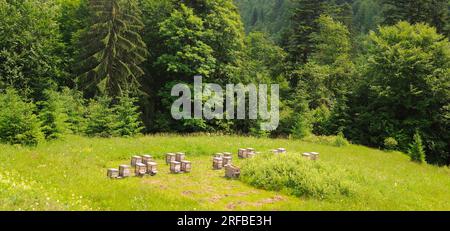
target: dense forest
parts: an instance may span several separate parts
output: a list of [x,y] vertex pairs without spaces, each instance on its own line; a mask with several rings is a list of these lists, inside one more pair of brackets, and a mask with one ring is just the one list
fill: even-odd
[[[448,38],[450,29],[448,0],[161,0],[0,0],[0,141],[7,143],[34,145],[46,139],[54,139],[70,133],[107,137],[112,136],[130,136],[140,133],[171,132],[214,132],[247,134],[257,136],[279,136],[300,139],[310,135],[339,135],[355,143],[386,149],[408,152],[414,160],[441,165],[450,165],[450,44]],[[270,132],[260,130],[261,120],[204,120],[200,119],[174,120],[169,113],[174,98],[169,91],[177,83],[192,85],[194,75],[202,75],[207,81],[223,85],[230,83],[253,83],[280,84],[280,125],[276,131]]]

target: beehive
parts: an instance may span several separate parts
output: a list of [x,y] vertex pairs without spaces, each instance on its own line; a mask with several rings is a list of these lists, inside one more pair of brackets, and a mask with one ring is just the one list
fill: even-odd
[[242,149],[242,148],[238,150],[238,157],[241,158],[245,158],[246,149]]
[[130,172],[130,166],[128,165],[120,165],[119,168],[119,176],[125,178],[125,177],[129,177],[131,173]]
[[146,165],[141,163],[137,163],[135,167],[135,175],[138,176],[143,176],[145,175],[147,171],[147,167]]
[[151,155],[143,155],[142,158],[142,163],[146,165],[148,163],[153,161],[153,159]]
[[142,157],[140,156],[133,156],[131,160],[131,166],[134,167],[135,167],[137,163],[142,163]]
[[215,152],[214,157],[218,158],[222,158],[224,156],[223,153],[216,153]]
[[273,154],[279,154],[280,153],[278,149],[275,149],[271,151]]
[[152,175],[152,176],[157,174],[158,170],[157,172],[157,163],[153,162],[149,162],[146,164],[147,168],[147,174]]
[[237,167],[232,165],[228,165],[226,166],[225,167],[225,177],[230,178],[238,178],[240,175],[240,168]]
[[182,160],[184,161],[181,161],[181,171],[187,173],[191,172],[191,162],[186,160]]
[[232,157],[230,156],[225,156],[221,159],[223,159],[223,166],[226,166],[231,164],[232,162]]
[[178,153],[177,151],[175,160],[178,162],[180,162],[185,159],[185,153],[179,152]]
[[111,178],[115,178],[119,177],[119,171],[117,169],[111,168],[107,170],[107,177]]
[[277,151],[278,149],[278,153],[286,153],[287,152],[285,148],[278,148]]
[[226,152],[224,152],[223,155],[223,157],[232,157],[232,153]]
[[302,156],[309,159],[311,158],[311,154],[309,153],[303,153]]
[[317,160],[319,157],[319,153],[315,152],[311,152],[310,155],[310,159],[313,160]]
[[170,164],[172,161],[176,161],[176,155],[173,153],[167,153],[166,156],[166,164]]
[[215,170],[219,170],[223,168],[223,158],[218,157],[214,157],[216,158],[213,158],[213,169]]
[[181,163],[177,161],[171,161],[170,164],[170,172],[173,173],[180,173],[181,169]]

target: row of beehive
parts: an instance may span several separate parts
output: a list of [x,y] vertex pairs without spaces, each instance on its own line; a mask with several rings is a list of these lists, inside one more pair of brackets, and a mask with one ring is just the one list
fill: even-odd
[[133,156],[131,159],[131,166],[127,165],[121,165],[120,164],[119,169],[111,168],[107,170],[107,176],[110,178],[124,178],[129,177],[131,176],[131,167],[133,167],[134,167],[134,170],[135,176],[143,176],[147,174],[152,176],[157,174],[157,163],[153,161],[153,158],[149,155],[144,155],[142,156]]
[[167,153],[166,156],[166,164],[169,164],[170,166],[170,172],[175,174],[180,173],[187,173],[191,172],[191,170],[192,166],[190,161],[186,160],[185,159],[185,153],[179,152],[175,153]]
[[230,178],[238,178],[240,175],[240,168],[233,165],[232,162],[232,154],[228,152],[225,152],[221,153],[217,153],[214,155],[213,162],[213,166],[212,166],[214,170],[219,170],[225,168],[225,177]]

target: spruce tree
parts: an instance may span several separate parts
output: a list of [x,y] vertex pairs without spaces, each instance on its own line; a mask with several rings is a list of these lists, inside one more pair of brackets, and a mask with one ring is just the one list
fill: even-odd
[[424,163],[425,161],[425,153],[421,137],[418,131],[416,131],[413,138],[413,142],[410,146],[408,153],[412,161],[419,163]]
[[318,31],[318,25],[316,21],[325,10],[326,0],[293,0],[293,13],[291,19],[291,30],[288,34],[287,50],[289,51],[291,60],[296,63],[306,63],[310,55],[313,51],[314,47],[314,43],[312,40],[311,36],[313,33]]
[[437,28],[439,33],[447,33],[448,22],[449,18],[448,12],[449,12],[447,0],[382,0],[383,9],[384,17],[384,24],[390,25],[394,25],[399,21],[407,21],[412,24],[423,22],[428,24]]
[[91,12],[91,23],[88,29],[82,32],[79,43],[81,51],[79,58],[80,65],[79,70],[81,74],[79,77],[79,82],[82,88],[89,91],[96,91],[100,90],[110,96],[116,96],[121,95],[124,90],[136,90],[139,85],[138,78],[144,74],[143,70],[139,66],[145,59],[147,53],[146,46],[141,37],[140,32],[143,27],[140,17],[140,12],[138,8],[136,0],[89,0],[89,8]]

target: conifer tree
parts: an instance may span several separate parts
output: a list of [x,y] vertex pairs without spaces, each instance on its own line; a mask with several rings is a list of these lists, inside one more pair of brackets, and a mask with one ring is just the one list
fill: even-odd
[[141,37],[140,32],[143,26],[140,17],[140,13],[136,0],[89,0],[89,8],[91,12],[91,22],[90,27],[81,34],[81,38],[79,42],[81,53],[79,58],[80,64],[79,70],[81,74],[79,80],[81,87],[90,91],[96,91],[100,90],[110,96],[117,96],[126,90],[136,90],[139,85],[138,78],[144,74],[143,70],[139,66],[145,59],[147,53],[146,46]]
[[421,137],[418,131],[416,131],[413,138],[413,142],[410,146],[408,153],[409,154],[412,161],[420,163],[424,163],[425,161],[425,153]]

